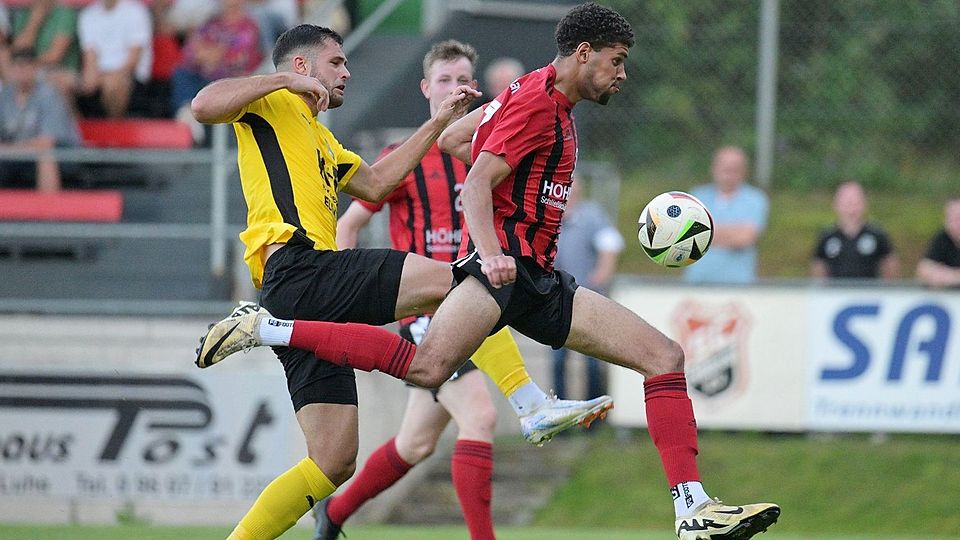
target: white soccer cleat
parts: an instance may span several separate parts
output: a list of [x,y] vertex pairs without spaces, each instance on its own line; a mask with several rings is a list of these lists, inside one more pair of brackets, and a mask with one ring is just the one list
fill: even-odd
[[587,427],[596,419],[605,417],[608,411],[613,408],[613,399],[609,396],[604,395],[587,401],[569,400],[564,400],[552,397],[545,402],[538,408],[520,417],[521,431],[527,441],[537,446],[541,446],[559,433],[576,425]]
[[196,365],[201,368],[206,368],[221,361],[228,356],[239,351],[246,351],[261,344],[259,334],[260,321],[265,317],[270,317],[269,312],[252,302],[241,302],[229,316],[218,322],[210,325],[206,334],[200,338],[200,344],[196,351],[197,355]]
[[779,505],[768,503],[762,503],[739,506],[724,505],[720,500],[714,499],[702,505],[690,516],[677,519],[675,523],[677,536],[681,540],[746,540],[764,531],[776,522],[780,515]]

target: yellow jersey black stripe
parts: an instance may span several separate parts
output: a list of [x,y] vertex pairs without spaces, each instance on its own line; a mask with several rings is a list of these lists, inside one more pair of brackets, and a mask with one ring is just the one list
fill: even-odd
[[347,184],[362,162],[358,155],[344,148],[328,129],[314,118],[305,102],[298,96],[286,90],[279,90],[250,103],[239,112],[233,123],[238,142],[238,162],[244,195],[247,205],[247,228],[239,236],[246,246],[244,257],[256,287],[261,288],[263,273],[263,248],[269,244],[289,241],[293,236],[319,250],[335,250],[338,191]]

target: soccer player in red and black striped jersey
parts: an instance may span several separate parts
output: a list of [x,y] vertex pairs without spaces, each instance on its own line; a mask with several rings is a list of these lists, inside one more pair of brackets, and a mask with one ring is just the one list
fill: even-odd
[[[343,523],[366,502],[391,486],[432,453],[440,437],[452,418],[457,424],[458,432],[451,459],[451,476],[472,540],[494,539],[491,505],[493,459],[492,444],[496,412],[479,367],[494,379],[521,419],[524,433],[528,434],[524,402],[548,403],[552,400],[531,380],[508,329],[504,328],[487,340],[468,362],[436,391],[412,386],[399,433],[373,452],[348,488],[315,507],[317,523],[314,540],[333,540],[339,536]],[[337,222],[337,245],[339,249],[356,248],[359,234],[376,212],[389,208],[389,230],[393,249],[407,251],[449,263],[455,259],[460,245],[463,218],[460,194],[468,169],[464,163],[443,152],[434,144],[419,163],[394,191],[378,203],[355,199]],[[440,104],[458,85],[474,85],[474,68],[478,56],[473,47],[454,40],[433,44],[423,61],[424,78],[420,87],[433,115]],[[430,317],[425,315],[401,321],[401,335],[417,344],[428,329]],[[590,402],[551,401],[591,409]],[[384,149],[381,158],[393,151],[400,144],[393,144]]]
[[557,235],[576,160],[576,136],[571,110],[582,100],[605,104],[626,80],[625,63],[635,38],[630,24],[614,10],[591,2],[573,7],[559,22],[556,30],[557,56],[550,64],[519,79],[494,100],[448,127],[439,140],[442,149],[472,164],[462,195],[466,223],[463,256],[454,263],[455,286],[436,310],[428,334],[412,354],[407,350],[343,353],[349,344],[335,336],[347,330],[333,323],[302,321],[313,328],[311,342],[295,346],[311,348],[319,359],[363,369],[377,369],[424,387],[439,387],[480,345],[488,335],[507,325],[544,344],[572,349],[592,357],[631,369],[645,376],[644,389],[648,429],[660,456],[674,502],[676,535],[682,540],[731,538],[748,539],[770,527],[780,516],[780,507],[770,502],[731,507],[709,497],[701,483],[696,460],[698,450],[696,422],[685,379],[683,352],[679,345],[622,305],[576,284],[570,275],[552,268]]
[[[462,356],[486,330],[508,325],[553,348],[566,347],[602,360],[636,370],[646,377],[644,385],[648,429],[658,450],[674,500],[677,536],[683,540],[707,538],[750,538],[775,522],[781,512],[777,505],[766,503],[730,507],[710,498],[702,487],[697,466],[697,431],[693,408],[687,393],[683,352],[677,344],[624,307],[588,289],[579,288],[569,273],[553,269],[562,215],[566,206],[577,156],[577,135],[571,109],[582,100],[606,104],[626,79],[625,65],[634,35],[629,23],[613,10],[592,3],[574,7],[556,27],[558,55],[550,64],[520,78],[493,101],[450,126],[439,140],[440,147],[473,164],[462,192],[466,219],[461,257],[454,265],[454,274],[459,283],[440,306],[430,331],[412,360],[407,374],[434,370],[433,363]],[[474,333],[463,330],[467,325],[478,327]]]

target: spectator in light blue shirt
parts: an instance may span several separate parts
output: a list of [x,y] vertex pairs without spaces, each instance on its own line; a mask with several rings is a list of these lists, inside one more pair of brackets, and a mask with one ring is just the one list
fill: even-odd
[[701,260],[685,269],[684,278],[686,282],[707,283],[751,283],[756,279],[757,256],[757,245],[767,223],[769,204],[766,194],[759,189],[745,183],[749,161],[745,151],[741,147],[725,146],[715,152],[712,165],[713,183],[694,188],[690,191],[707,206],[713,216],[715,229],[712,243],[709,250]]

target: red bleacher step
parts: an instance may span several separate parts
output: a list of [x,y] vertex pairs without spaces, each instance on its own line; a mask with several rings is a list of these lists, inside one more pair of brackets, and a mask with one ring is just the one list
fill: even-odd
[[79,126],[84,146],[106,148],[148,148],[171,149],[190,149],[194,145],[190,126],[174,120],[158,119],[80,119]]
[[0,189],[0,221],[68,221],[91,222],[119,222],[122,216],[123,202],[122,194],[115,190],[67,190],[56,192],[43,192],[27,189]]

